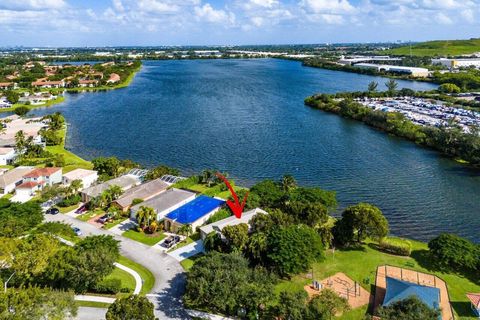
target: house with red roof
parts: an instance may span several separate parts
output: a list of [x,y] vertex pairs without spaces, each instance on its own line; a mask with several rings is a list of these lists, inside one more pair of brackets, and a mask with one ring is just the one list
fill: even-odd
[[43,189],[43,186],[50,186],[54,184],[58,184],[62,182],[62,168],[56,167],[46,167],[44,168],[37,168],[28,173],[23,176],[23,183],[32,182],[39,184]]
[[480,318],[480,293],[466,293],[467,297],[470,301],[471,303],[471,307],[476,316]]

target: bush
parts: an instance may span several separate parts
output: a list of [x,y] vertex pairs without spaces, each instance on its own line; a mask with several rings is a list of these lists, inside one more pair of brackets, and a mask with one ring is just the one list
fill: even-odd
[[78,204],[81,200],[81,196],[77,194],[63,199],[62,201],[57,204],[60,207],[67,207],[72,206]]
[[412,248],[410,241],[404,239],[391,237],[386,237],[380,241],[379,246],[381,250],[392,254],[404,256],[410,256]]
[[94,288],[93,288],[95,292],[100,293],[104,293],[108,294],[110,293],[115,294],[121,291],[122,290],[121,281],[120,279],[103,279],[103,280],[96,284]]
[[72,230],[71,226],[60,222],[46,222],[38,227],[36,230],[37,233],[47,233],[65,237],[71,237],[69,238],[75,237],[76,233]]

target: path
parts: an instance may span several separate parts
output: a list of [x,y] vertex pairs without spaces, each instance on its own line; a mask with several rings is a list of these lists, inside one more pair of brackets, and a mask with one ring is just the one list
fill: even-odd
[[103,229],[99,229],[87,223],[64,214],[58,214],[56,215],[45,215],[46,221],[57,221],[66,223],[76,227],[79,227],[85,236],[92,235],[110,235],[120,242],[120,251],[122,255],[142,265],[151,271],[155,278],[155,283],[148,297],[155,305],[155,315],[160,319],[188,319],[190,318],[185,311],[181,299],[183,294],[185,278],[183,269],[177,260],[155,249],[133,240],[118,235],[108,230]]

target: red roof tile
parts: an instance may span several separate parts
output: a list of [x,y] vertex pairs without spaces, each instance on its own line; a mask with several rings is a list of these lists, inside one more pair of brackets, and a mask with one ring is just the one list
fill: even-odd
[[30,182],[25,182],[16,187],[18,189],[31,189],[35,187],[40,184],[38,182],[28,181]]
[[26,178],[31,177],[49,176],[54,173],[60,170],[61,170],[61,168],[53,167],[48,167],[44,168],[37,168],[33,170],[29,173],[23,176]]
[[480,293],[466,293],[467,297],[476,308],[480,308]]

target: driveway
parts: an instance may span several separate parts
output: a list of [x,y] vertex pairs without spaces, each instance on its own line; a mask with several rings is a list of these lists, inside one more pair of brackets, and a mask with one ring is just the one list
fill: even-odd
[[77,320],[104,320],[106,315],[107,309],[103,308],[82,307],[81,307],[79,307],[77,315],[75,318]]
[[93,235],[111,235],[120,242],[120,250],[122,255],[144,266],[152,272],[155,278],[155,283],[153,288],[148,296],[149,300],[153,302],[155,306],[155,315],[160,319],[191,319],[185,311],[181,299],[184,291],[185,283],[185,275],[183,269],[177,260],[153,248],[133,240],[117,235],[109,230],[99,229],[92,225],[69,216],[61,214],[55,215],[45,215],[45,221],[60,221],[71,225],[80,228],[84,236]]
[[203,240],[198,240],[178,249],[173,251],[169,253],[168,254],[176,260],[181,261],[185,259],[200,253],[204,252]]
[[118,235],[120,235],[124,232],[131,229],[136,226],[136,223],[133,221],[129,219],[127,219],[121,222],[117,225],[109,229],[112,232]]

